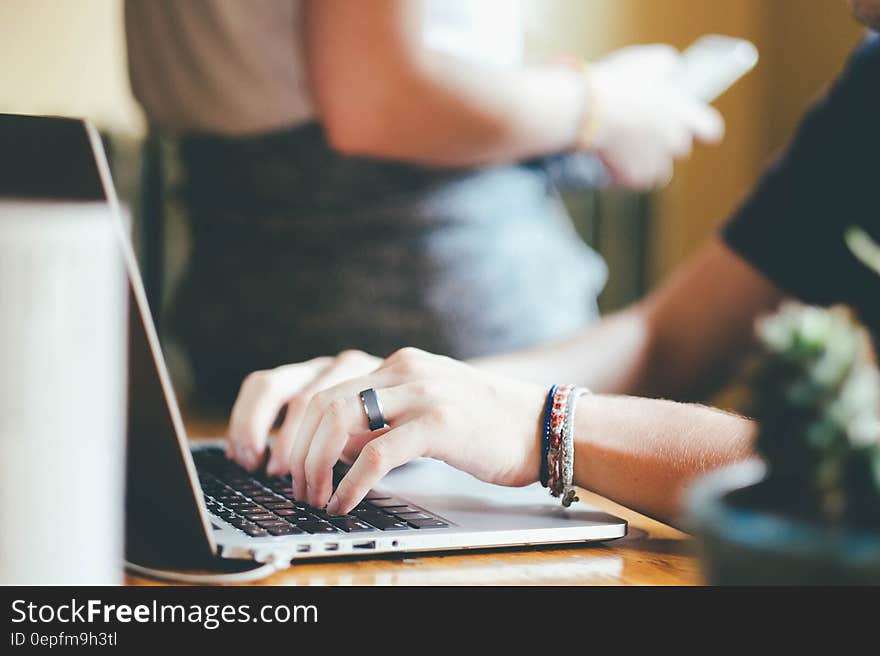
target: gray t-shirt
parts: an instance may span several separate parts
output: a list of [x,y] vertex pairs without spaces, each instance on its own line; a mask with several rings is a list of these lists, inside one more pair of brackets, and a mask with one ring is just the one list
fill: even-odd
[[315,109],[309,89],[302,50],[302,0],[126,0],[125,16],[131,84],[151,123],[171,133],[206,133],[226,135],[240,135],[267,132],[303,122],[315,116]]
[[[126,0],[125,16],[131,84],[151,123],[167,132],[177,134],[196,133],[229,136],[251,135],[292,127],[317,118],[318,112],[309,84],[304,43],[304,14],[308,0]],[[497,66],[514,66],[522,63],[525,43],[525,7],[517,0],[424,0],[422,39],[426,48]]]

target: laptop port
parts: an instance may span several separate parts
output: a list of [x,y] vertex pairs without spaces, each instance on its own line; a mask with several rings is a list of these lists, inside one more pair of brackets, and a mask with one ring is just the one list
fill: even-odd
[[300,544],[302,545],[297,545],[296,550],[297,552],[302,553],[307,553],[311,551],[311,546],[306,544]]
[[369,541],[357,542],[353,544],[353,549],[371,550],[376,549],[376,540],[371,540]]
[[324,546],[324,550],[327,551],[338,551],[339,549],[339,544],[337,543],[326,543]]

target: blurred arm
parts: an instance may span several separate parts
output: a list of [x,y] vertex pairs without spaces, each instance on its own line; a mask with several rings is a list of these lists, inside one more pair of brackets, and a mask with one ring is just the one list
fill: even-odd
[[351,2],[347,0],[321,0],[306,3],[307,55],[312,87],[329,140],[339,150],[349,154],[393,159],[429,165],[453,166],[517,160],[573,147],[586,100],[585,85],[579,74],[567,68],[506,69],[491,67],[428,50],[422,47],[422,4],[403,0],[383,0],[376,2]]
[[722,382],[751,342],[753,321],[758,315],[775,307],[782,298],[781,292],[723,244],[718,238],[706,245],[645,300],[625,310],[610,316],[569,339],[517,353],[474,360],[473,364],[495,372],[550,384],[560,382],[577,382],[597,392],[663,396],[681,399],[699,398]]

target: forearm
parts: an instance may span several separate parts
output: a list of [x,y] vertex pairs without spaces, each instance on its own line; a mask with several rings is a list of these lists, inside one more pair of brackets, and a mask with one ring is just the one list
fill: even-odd
[[490,66],[426,48],[423,37],[423,2],[392,0],[380,3],[358,3],[339,0],[319,0],[306,4],[307,57],[311,85],[321,119],[332,145],[350,154],[439,166],[465,166],[520,159],[574,147],[586,99],[586,87],[579,73],[564,66],[524,68]]
[[483,369],[544,384],[576,382],[596,392],[634,394],[690,400],[702,399],[725,382],[752,344],[752,326],[756,317],[775,308],[782,298],[782,293],[716,238],[704,246],[643,301],[626,310],[602,319],[570,338],[523,351],[474,360],[473,364]]
[[578,73],[562,68],[538,67],[527,69],[505,69],[479,65],[439,53],[424,53],[419,68],[401,77],[374,80],[380,87],[363,96],[362,107],[350,106],[334,122],[343,147],[352,154],[403,161],[432,166],[468,166],[518,160],[574,148],[587,101],[585,84]]
[[651,368],[648,361],[654,356],[655,344],[650,325],[641,307],[637,305],[627,310],[607,317],[569,338],[510,353],[473,359],[470,363],[481,369],[493,373],[549,385],[562,382],[573,382],[599,393],[637,393],[646,386],[646,376]]
[[751,456],[755,428],[753,423],[743,418],[703,406],[644,398],[585,395],[580,398],[575,417],[575,483],[626,506],[668,522],[674,522],[680,517],[683,488],[697,476],[716,467]]

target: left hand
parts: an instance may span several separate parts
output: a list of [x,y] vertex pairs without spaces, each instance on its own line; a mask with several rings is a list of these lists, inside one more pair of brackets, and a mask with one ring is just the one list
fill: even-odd
[[[347,514],[389,470],[421,456],[436,458],[490,483],[521,487],[539,479],[542,420],[547,391],[541,386],[487,374],[458,361],[409,348],[394,353],[371,374],[342,383],[316,394],[308,405],[293,442],[290,461],[295,496],[318,508],[327,505],[330,514]],[[383,409],[388,428],[370,432],[358,392],[374,387]],[[332,467],[341,458],[354,463],[333,494]]]

